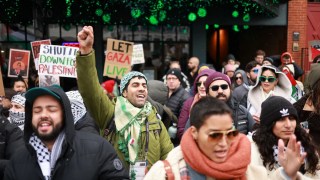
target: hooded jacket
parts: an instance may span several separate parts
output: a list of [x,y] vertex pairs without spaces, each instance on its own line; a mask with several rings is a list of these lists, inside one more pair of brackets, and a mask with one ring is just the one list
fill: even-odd
[[[181,110],[179,117],[177,129],[178,130],[177,135],[180,140],[184,132],[186,124],[189,118],[190,113],[192,104],[194,100],[194,96],[190,97],[189,97],[184,103]],[[198,91],[196,84],[201,77],[204,76],[208,76],[212,73],[216,71],[212,69],[206,69],[202,71],[201,71],[196,78],[193,85],[193,94],[196,95],[197,95]]]
[[[51,172],[51,179],[64,180],[76,179],[80,180],[97,179],[128,179],[128,172],[118,158],[116,153],[113,148],[109,143],[99,136],[91,133],[87,133],[79,131],[75,131],[73,117],[72,115],[70,102],[68,98],[61,88],[57,87],[46,87],[51,91],[61,98],[60,104],[61,104],[63,111],[63,121],[65,134],[65,138],[62,146],[61,153],[54,168]],[[26,101],[26,116],[24,132],[25,147],[18,151],[10,162],[5,172],[5,179],[17,179],[15,180],[24,179],[44,179],[43,175],[37,160],[36,150],[29,144],[29,139],[34,132],[32,128],[32,110],[33,102]]]
[[243,83],[242,85],[238,86],[235,83],[235,88],[232,94],[232,98],[234,102],[241,105],[245,107],[247,107],[247,102],[249,87],[250,86],[248,78],[245,71],[241,70],[237,70],[235,74],[235,76],[240,73],[242,75]]
[[283,58],[284,55],[288,55],[290,58],[290,63],[289,61],[288,65],[292,65],[293,67],[293,71],[294,77],[296,80],[303,75],[304,72],[303,69],[300,68],[294,61],[291,54],[288,52],[284,52],[281,56],[281,64],[284,65],[285,65]]
[[263,101],[265,101],[262,90],[260,89],[261,85],[260,81],[258,80],[262,74],[262,70],[266,69],[270,69],[274,71],[277,75],[278,83],[275,87],[272,95],[279,96],[281,96],[291,102],[294,100],[291,97],[292,91],[292,87],[290,81],[286,75],[277,68],[275,66],[269,65],[264,65],[263,67],[262,65],[258,72],[256,84],[249,90],[248,95],[248,109],[251,114],[254,115],[257,113],[259,114],[261,111],[261,105]]

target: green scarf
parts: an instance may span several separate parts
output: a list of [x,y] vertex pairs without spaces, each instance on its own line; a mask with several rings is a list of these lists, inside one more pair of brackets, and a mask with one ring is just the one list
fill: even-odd
[[150,113],[152,109],[152,105],[148,102],[141,108],[134,107],[125,97],[119,96],[117,99],[115,107],[115,123],[117,131],[120,135],[119,141],[118,142],[119,146],[119,150],[124,154],[126,161],[128,161],[132,164],[134,164],[136,160],[139,149],[138,143],[140,139],[141,130],[141,126],[144,124],[146,119]]

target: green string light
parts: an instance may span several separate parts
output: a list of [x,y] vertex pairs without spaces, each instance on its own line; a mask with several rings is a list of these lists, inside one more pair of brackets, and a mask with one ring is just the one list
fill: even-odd
[[102,16],[103,22],[108,23],[110,22],[111,18],[112,17],[108,14],[105,14]]
[[196,20],[197,17],[196,14],[191,12],[190,14],[189,12],[188,19],[188,20],[192,22]]
[[152,15],[152,16],[149,17],[149,20],[150,24],[155,25],[159,24],[158,23],[158,21],[156,17]]
[[214,28],[218,29],[220,26],[219,24],[214,24]]
[[243,25],[243,29],[247,30],[248,28],[249,30],[249,25]]
[[243,21],[245,22],[249,22],[250,20],[250,15],[248,13],[243,16]]
[[207,23],[205,26],[206,31],[207,30],[209,29],[209,25]]
[[232,17],[237,18],[239,16],[239,12],[235,10],[235,11],[232,12]]
[[203,18],[204,17],[208,14],[207,13],[206,9],[202,8],[199,8],[197,13],[199,17]]
[[99,10],[98,8],[95,12],[96,15],[100,17],[101,15],[102,17],[103,11],[103,10],[99,8]]
[[162,22],[166,19],[166,11],[162,10],[159,12],[159,21]]
[[238,27],[238,25],[233,25],[233,29],[235,32],[239,32],[240,31]]
[[132,9],[131,12],[131,16],[136,19],[137,17],[138,19],[141,15],[141,10],[139,9]]

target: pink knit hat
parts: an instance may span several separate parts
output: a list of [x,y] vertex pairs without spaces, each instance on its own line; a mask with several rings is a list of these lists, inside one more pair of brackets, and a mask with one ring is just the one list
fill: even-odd
[[225,72],[233,71],[234,72],[236,68],[235,66],[231,64],[227,64],[226,66],[225,64]]

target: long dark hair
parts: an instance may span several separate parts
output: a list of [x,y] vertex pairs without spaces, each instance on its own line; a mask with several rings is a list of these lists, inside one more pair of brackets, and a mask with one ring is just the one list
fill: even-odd
[[315,109],[315,111],[319,116],[320,112],[320,78],[313,86],[309,93],[309,96],[312,101],[312,103]]
[[[272,126],[268,127],[264,126],[259,126],[256,131],[253,135],[252,140],[257,144],[261,157],[263,161],[263,165],[270,170],[276,169],[275,165],[276,162],[274,158],[273,151],[274,153],[273,146],[278,144],[278,137],[275,136],[272,131],[274,125],[275,125],[276,121],[275,121]],[[300,125],[297,125],[294,133],[296,136],[298,141],[300,141],[304,149],[304,150],[307,154],[306,161],[307,159],[307,166],[305,166],[306,169],[300,171],[304,172],[304,171],[314,175],[319,168],[318,167],[318,160],[319,162],[318,155],[314,152],[317,152],[315,147],[312,142],[310,137],[305,130],[300,127]]]

